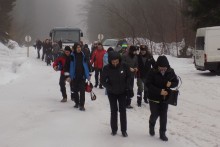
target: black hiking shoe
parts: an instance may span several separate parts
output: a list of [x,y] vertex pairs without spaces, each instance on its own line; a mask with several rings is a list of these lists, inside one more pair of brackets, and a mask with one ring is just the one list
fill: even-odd
[[79,108],[79,106],[80,105],[76,104],[75,103],[74,108]]
[[60,102],[67,102],[67,98],[63,98]]
[[100,90],[101,89],[105,89],[101,86],[103,85],[99,85]]
[[127,105],[126,108],[128,109],[132,109],[134,108],[130,105]]
[[114,136],[117,134],[117,131],[112,131],[111,135]]
[[144,101],[147,105],[149,103],[147,98],[144,98]]
[[126,131],[124,132],[122,132],[122,136],[124,137],[128,137],[128,135]]
[[156,135],[155,134],[154,128],[152,127],[150,127],[149,130],[149,134],[152,136]]
[[168,141],[168,139],[166,135],[165,136],[165,132],[161,132],[163,133],[160,133],[160,139],[164,141]]
[[84,106],[80,106],[79,110],[81,111],[85,111],[85,107]]

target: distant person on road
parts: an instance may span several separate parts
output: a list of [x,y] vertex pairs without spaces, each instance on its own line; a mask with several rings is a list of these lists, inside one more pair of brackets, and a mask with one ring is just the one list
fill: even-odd
[[110,47],[106,50],[108,51],[104,54],[103,61],[103,67],[108,64],[109,64],[108,57],[110,52],[115,50],[111,47]]
[[43,43],[39,40],[41,39],[37,39],[36,42],[35,48],[37,48],[37,54],[38,54],[37,58],[40,59],[40,51],[43,45]]
[[94,41],[94,43],[92,45],[91,50],[91,54],[90,58],[91,58],[94,52],[98,47],[98,41]]
[[59,55],[61,49],[58,43],[56,42],[54,42],[52,46],[52,49],[53,61],[57,59]]
[[52,45],[49,39],[47,39],[44,47],[45,47],[46,60],[47,66],[50,65],[51,65],[51,61],[53,61],[52,54]]
[[168,93],[167,89],[169,88],[173,88],[177,86],[179,81],[178,80],[176,75],[174,71],[170,66],[168,60],[166,56],[159,56],[157,60],[155,68],[151,69],[151,70],[148,75],[146,82],[146,84],[149,90],[149,100],[150,110],[151,114],[149,120],[149,134],[152,136],[156,135],[155,134],[155,130],[154,130],[156,122],[158,117],[160,117],[160,127],[159,131],[160,135],[160,139],[164,141],[168,141],[168,139],[165,133],[166,133],[167,127],[166,129],[167,123],[167,119],[168,103],[164,102]]
[[99,77],[101,74],[103,66],[103,59],[104,55],[106,52],[103,47],[102,43],[98,43],[98,47],[93,53],[93,54],[91,58],[91,65],[95,64],[94,65],[95,75],[95,86],[93,87],[98,87],[99,84],[99,88],[102,89],[103,89],[102,85],[99,81]]

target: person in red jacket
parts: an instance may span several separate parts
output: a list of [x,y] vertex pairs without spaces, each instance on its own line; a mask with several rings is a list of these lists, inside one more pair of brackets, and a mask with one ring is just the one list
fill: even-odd
[[[103,59],[104,55],[106,52],[103,47],[102,43],[98,43],[98,47],[97,48],[93,53],[91,59],[91,65],[95,64],[94,65],[95,73],[95,86],[93,87],[97,87],[99,82],[99,74],[100,76],[102,71],[103,65]],[[101,89],[103,89],[102,85],[100,82],[99,87]]]
[[63,100],[62,98],[61,102],[67,102],[67,98],[66,89],[65,84],[66,86],[66,81],[68,78],[68,76],[65,76],[64,73],[64,68],[66,63],[70,61],[71,48],[68,46],[66,46],[64,50],[64,54],[56,59],[53,64],[53,67],[55,71],[61,71],[59,83],[60,87],[60,90],[62,94]]

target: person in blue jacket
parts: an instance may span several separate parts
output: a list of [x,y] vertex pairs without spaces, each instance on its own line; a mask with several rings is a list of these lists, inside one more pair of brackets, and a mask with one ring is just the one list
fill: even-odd
[[84,108],[85,102],[85,81],[90,79],[89,72],[89,70],[87,60],[84,54],[80,45],[81,44],[75,43],[73,47],[73,51],[71,55],[71,59],[69,63],[65,64],[67,65],[67,70],[66,75],[70,74],[69,75],[69,77],[71,80],[70,85],[71,83],[71,99],[75,101],[75,105],[74,108],[79,108],[79,110],[84,111],[85,111],[85,106]]
[[104,54],[103,61],[103,67],[109,63],[108,58],[109,51],[110,52],[115,50],[111,47],[110,47],[106,50],[108,51]]

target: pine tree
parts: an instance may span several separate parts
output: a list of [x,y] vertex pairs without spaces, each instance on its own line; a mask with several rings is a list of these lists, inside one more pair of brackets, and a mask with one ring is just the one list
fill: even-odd
[[0,42],[6,43],[7,39],[8,39],[8,35],[7,32],[9,32],[12,18],[11,17],[9,13],[11,12],[14,6],[14,2],[17,0],[0,0],[0,23],[1,21],[0,26]]
[[201,28],[199,27],[204,27],[219,26],[220,24],[220,0],[186,0],[186,2],[188,6],[184,12],[186,15],[193,19],[194,23],[194,29]]

